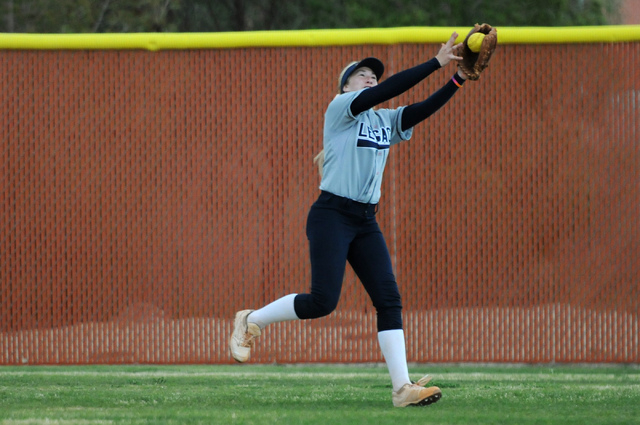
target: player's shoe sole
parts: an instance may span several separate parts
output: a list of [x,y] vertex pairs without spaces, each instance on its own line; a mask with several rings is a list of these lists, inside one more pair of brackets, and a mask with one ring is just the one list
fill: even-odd
[[258,325],[247,322],[247,318],[253,310],[243,310],[236,313],[234,321],[234,328],[229,342],[229,346],[232,357],[238,362],[243,363],[249,360],[252,346],[254,346],[255,338],[261,335],[261,331]]
[[[430,396],[416,403],[411,403],[406,406],[402,406],[404,407],[418,406],[426,406],[432,404],[436,402],[441,398],[442,394],[439,389],[437,390],[439,391]],[[431,387],[433,388],[437,388],[438,387]]]

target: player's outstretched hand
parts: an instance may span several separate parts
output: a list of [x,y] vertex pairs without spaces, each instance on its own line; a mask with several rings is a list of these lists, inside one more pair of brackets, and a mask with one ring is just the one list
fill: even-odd
[[456,56],[454,48],[456,46],[454,43],[458,36],[458,32],[453,32],[450,38],[447,42],[442,44],[439,52],[436,57],[442,67],[446,66],[451,60],[462,60],[463,58],[459,56]]

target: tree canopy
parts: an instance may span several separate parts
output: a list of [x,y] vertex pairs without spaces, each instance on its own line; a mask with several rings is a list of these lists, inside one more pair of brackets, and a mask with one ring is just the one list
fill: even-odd
[[620,22],[621,0],[402,0],[297,0],[292,1],[272,0],[0,0],[2,32],[44,33],[169,32],[203,32],[312,29],[420,26],[466,26],[487,21],[495,26],[561,26],[602,25]]

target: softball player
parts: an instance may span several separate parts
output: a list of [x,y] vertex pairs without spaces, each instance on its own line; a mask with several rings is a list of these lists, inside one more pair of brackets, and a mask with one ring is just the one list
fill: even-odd
[[447,102],[465,82],[465,76],[459,70],[443,87],[421,102],[395,109],[372,109],[377,105],[403,93],[452,60],[461,60],[452,51],[458,33],[453,33],[434,58],[422,64],[396,74],[377,84],[385,69],[381,61],[371,57],[348,65],[339,76],[339,93],[329,105],[325,115],[323,149],[324,157],[320,196],[312,206],[308,215],[306,232],[309,242],[312,275],[310,293],[287,295],[257,310],[243,310],[236,313],[230,344],[231,355],[239,362],[247,362],[255,339],[268,324],[283,321],[318,318],[329,314],[337,308],[347,260],[364,286],[376,309],[379,344],[389,370],[393,387],[392,398],[394,406],[425,405],[435,402],[442,396],[438,387],[424,387],[430,378],[426,376],[415,384],[409,378],[401,312],[402,304],[386,243],[375,217],[381,193],[382,178],[390,147],[411,137],[414,126],[427,118]]

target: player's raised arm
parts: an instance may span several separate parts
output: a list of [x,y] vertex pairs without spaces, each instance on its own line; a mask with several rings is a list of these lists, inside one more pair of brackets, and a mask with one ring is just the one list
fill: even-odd
[[355,115],[402,94],[416,85],[426,78],[432,73],[449,63],[452,60],[463,59],[455,54],[455,41],[458,35],[455,31],[446,43],[443,43],[437,55],[429,60],[421,64],[399,72],[395,74],[371,88],[362,92],[351,104],[351,113]]

